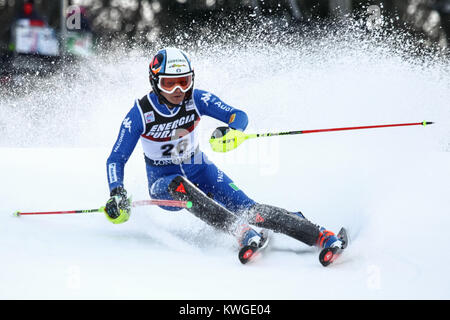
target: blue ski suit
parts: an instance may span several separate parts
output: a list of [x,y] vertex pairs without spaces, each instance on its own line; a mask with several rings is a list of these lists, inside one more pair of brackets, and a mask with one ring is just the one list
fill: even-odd
[[[123,185],[125,165],[139,140],[142,144],[148,181],[149,194],[152,199],[173,199],[169,189],[170,183],[183,176],[205,194],[227,209],[230,214],[220,215],[218,207],[209,212],[200,212],[202,219],[211,224],[226,230],[228,226],[227,220],[234,220],[230,215],[246,218],[248,223],[264,228],[283,233],[309,245],[315,245],[320,233],[319,228],[304,217],[301,212],[293,212],[280,208],[255,202],[234,184],[231,178],[214,165],[199,148],[197,126],[202,116],[209,116],[227,124],[230,128],[244,131],[249,123],[246,113],[227,104],[210,92],[194,89],[190,98],[186,103],[171,109],[160,103],[158,97],[152,92],[137,100],[122,122],[118,136],[107,162],[107,174],[110,191]],[[167,210],[182,210],[179,208],[162,206]]]
[[[201,116],[209,116],[227,124],[230,128],[243,131],[247,127],[248,118],[245,112],[232,107],[225,103],[216,96],[206,91],[194,89],[191,101],[185,105],[170,109],[164,104],[159,103],[157,96],[152,92],[147,95],[140,100],[136,100],[133,106],[124,119],[120,128],[118,137],[107,161],[107,173],[110,190],[123,185],[124,173],[124,167],[140,138],[143,144],[150,197],[154,199],[172,199],[167,188],[175,176],[180,175],[184,176],[206,194],[234,213],[248,209],[256,203],[243,192],[235,186],[231,178],[213,164],[202,151],[198,149],[198,142],[195,137],[190,137],[188,150],[182,150],[185,154],[182,159],[178,158],[174,161],[173,152],[180,148],[172,143],[179,140],[178,136],[171,135],[176,129],[183,131],[185,137],[193,135]],[[181,208],[169,207],[161,207],[167,210],[181,210]],[[149,134],[145,134],[146,128],[149,128]],[[186,119],[186,121],[175,122],[180,119]],[[147,104],[147,109],[142,105]],[[185,125],[182,129],[181,122]]]

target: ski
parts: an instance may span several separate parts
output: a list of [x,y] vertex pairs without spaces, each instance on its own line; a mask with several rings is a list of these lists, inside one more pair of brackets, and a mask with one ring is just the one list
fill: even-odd
[[248,245],[247,245],[243,247],[239,250],[238,257],[241,263],[245,264],[251,261],[257,256],[265,249],[266,249],[270,239],[271,232],[267,230],[263,230],[260,232],[262,236],[262,241],[260,246]]
[[345,248],[347,247],[348,243],[348,237],[347,232],[345,228],[341,228],[337,236],[338,239],[342,241],[343,244],[342,247],[331,247],[322,249],[319,255],[319,260],[321,264],[325,267],[329,265],[339,258]]

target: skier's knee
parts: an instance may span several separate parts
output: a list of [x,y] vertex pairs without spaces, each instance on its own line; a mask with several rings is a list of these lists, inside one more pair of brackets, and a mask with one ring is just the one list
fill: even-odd
[[[169,175],[171,176],[166,176],[158,179],[150,186],[149,193],[151,198],[154,199],[169,200],[173,200],[173,198],[170,192],[169,187],[170,183],[179,175]],[[184,209],[178,207],[160,206],[162,209],[172,211],[178,211]]]
[[186,194],[185,185],[190,182],[184,177],[180,175],[172,175],[167,177],[168,179],[168,183],[164,182],[164,186],[166,190],[171,196],[173,198],[176,200],[188,200],[184,198],[186,198]]

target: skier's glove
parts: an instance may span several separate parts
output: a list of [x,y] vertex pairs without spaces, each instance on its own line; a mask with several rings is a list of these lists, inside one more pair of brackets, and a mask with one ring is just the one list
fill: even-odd
[[213,132],[209,141],[211,146],[212,150],[216,152],[227,152],[232,150],[236,148],[249,137],[249,136],[239,130],[235,130],[228,127],[218,127]]
[[129,219],[130,215],[131,207],[131,200],[127,197],[127,193],[125,189],[121,186],[119,186],[111,191],[110,195],[111,197],[107,202],[104,209],[106,217],[110,221],[115,224],[119,224],[125,222]]
[[228,127],[224,126],[220,127],[217,127],[213,132],[211,136],[211,138],[221,138],[227,135],[232,129]]

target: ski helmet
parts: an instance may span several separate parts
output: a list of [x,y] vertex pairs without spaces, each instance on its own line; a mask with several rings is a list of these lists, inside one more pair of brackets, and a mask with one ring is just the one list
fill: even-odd
[[149,77],[150,83],[154,92],[162,103],[172,106],[175,106],[166,99],[160,92],[173,93],[177,88],[186,93],[184,103],[191,98],[194,84],[194,72],[187,54],[181,50],[176,48],[166,48],[157,52],[157,53],[152,59],[149,65]]

